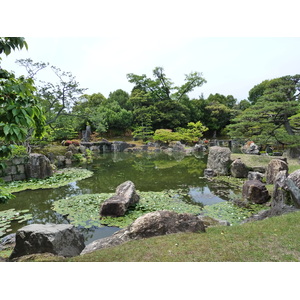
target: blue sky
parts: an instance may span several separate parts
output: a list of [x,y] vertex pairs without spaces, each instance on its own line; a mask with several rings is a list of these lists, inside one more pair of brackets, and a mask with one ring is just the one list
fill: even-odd
[[[120,88],[130,93],[133,86],[126,78],[126,74],[130,73],[152,75],[152,70],[157,66],[162,66],[165,70],[166,75],[177,85],[184,84],[184,75],[194,71],[201,72],[207,81],[203,86],[194,90],[189,96],[196,99],[203,93],[204,97],[217,93],[228,95],[232,95],[239,100],[246,99],[251,88],[265,79],[270,79],[286,75],[293,75],[299,73],[300,59],[300,38],[282,37],[180,37],[176,38],[154,37],[149,38],[121,37],[25,37],[29,46],[29,50],[16,51],[7,57],[3,57],[2,67],[14,71],[18,74],[24,73],[25,69],[17,66],[14,60],[22,58],[30,58],[36,62],[47,62],[73,74],[82,88],[88,88],[87,93],[91,94],[100,92],[106,97],[113,91]],[[56,80],[49,71],[42,70],[39,74],[43,80]]]

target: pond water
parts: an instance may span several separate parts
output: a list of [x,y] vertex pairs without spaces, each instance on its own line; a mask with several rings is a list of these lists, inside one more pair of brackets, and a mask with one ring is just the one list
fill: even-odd
[[[135,184],[137,190],[158,192],[170,189],[179,189],[183,190],[186,196],[186,201],[194,203],[198,205],[209,205],[228,200],[228,195],[235,192],[228,186],[222,186],[222,194],[218,194],[220,187],[202,177],[206,166],[207,156],[201,153],[197,156],[185,156],[180,153],[169,154],[161,153],[144,152],[135,154],[129,153],[108,153],[100,154],[91,164],[82,166],[93,171],[94,175],[89,178],[71,183],[66,186],[54,189],[47,189],[31,190],[15,193],[15,198],[10,200],[5,204],[0,204],[1,211],[13,208],[16,210],[21,210],[28,209],[34,218],[21,224],[14,222],[11,227],[13,232],[27,224],[36,223],[68,223],[67,219],[62,216],[51,209],[53,202],[63,198],[84,194],[105,193],[115,192],[116,187],[125,181],[130,180]],[[100,228],[78,228],[85,236],[86,245],[96,239],[109,236],[120,228],[115,227],[104,227]]]

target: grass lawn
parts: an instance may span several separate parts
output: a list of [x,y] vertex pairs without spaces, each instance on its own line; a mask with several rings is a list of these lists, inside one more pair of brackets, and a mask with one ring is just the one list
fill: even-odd
[[[206,233],[180,233],[127,242],[119,246],[109,248],[100,250],[81,256],[70,258],[65,258],[46,255],[31,255],[20,260],[25,261],[37,261],[42,262],[47,261],[70,262],[296,262],[300,261],[300,240],[299,236],[300,226],[300,212],[296,212],[280,216],[245,224],[225,227],[221,226],[208,228]],[[4,256],[0,251],[0,256],[8,258],[9,252],[6,251]]]

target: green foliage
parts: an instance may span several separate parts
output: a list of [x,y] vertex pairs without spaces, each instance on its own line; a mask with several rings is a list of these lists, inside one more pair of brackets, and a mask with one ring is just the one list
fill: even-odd
[[296,146],[300,144],[300,139],[298,134],[300,131],[297,114],[299,111],[299,105],[300,75],[286,76],[262,82],[261,84],[254,87],[249,93],[250,102],[253,104],[239,114],[236,118],[232,120],[232,124],[228,125],[229,135],[233,138],[241,138],[253,140],[258,144],[262,145],[278,143],[292,147]]
[[14,198],[15,196],[12,194],[11,193],[0,190],[0,205],[1,203],[5,203],[9,200]]
[[189,143],[198,142],[199,138],[203,137],[203,132],[207,131],[208,129],[207,127],[203,126],[201,122],[199,121],[196,123],[192,122],[188,123],[187,128],[177,128],[177,129],[176,133],[169,129],[159,129],[155,131],[153,138],[154,140],[159,141],[166,143],[170,143],[172,141],[181,141]]
[[21,50],[24,46],[28,51],[28,46],[24,38],[22,37],[0,37],[0,54],[5,52],[6,56],[10,54],[11,52],[11,50],[15,50],[17,49]]
[[15,181],[8,183],[1,183],[1,187],[3,191],[12,193],[21,191],[29,189],[33,190],[38,189],[51,188],[55,188],[69,184],[71,182],[84,179],[92,176],[93,172],[85,169],[79,168],[66,168],[68,169],[63,169],[56,172],[53,176],[43,179],[32,179],[25,181]]
[[154,134],[153,138],[155,141],[159,141],[165,143],[169,143],[172,141],[180,141],[181,135],[180,133],[176,132],[172,132],[172,130],[168,129],[157,129]]
[[199,121],[195,123],[194,122],[190,122],[187,124],[187,128],[180,128],[176,130],[181,134],[181,140],[182,140],[188,143],[193,143],[198,142],[201,137],[203,136],[203,132],[207,131],[209,129]]
[[[37,138],[41,137],[44,131],[45,119],[43,112],[34,94],[36,89],[34,85],[34,81],[30,78],[27,79],[23,76],[16,78],[14,74],[0,68],[0,138],[5,144],[1,146],[0,153],[0,157],[7,157],[11,151],[10,143],[21,143],[34,133]],[[22,49],[24,45],[27,49],[27,44],[23,38],[0,38],[0,55],[3,51],[7,55],[15,48]]]
[[229,201],[224,201],[226,202],[222,202],[211,205],[207,205],[203,207],[202,215],[203,214],[209,216],[216,219],[224,220],[228,221],[231,225],[235,225],[239,224],[245,219],[258,212],[262,210],[262,206],[258,204],[252,204],[246,209],[247,208],[242,208]]
[[0,237],[4,236],[5,235],[12,230],[10,228],[12,220],[13,221],[18,221],[18,223],[22,223],[32,218],[32,215],[28,213],[28,210],[23,210],[17,211],[14,209],[10,209],[8,210],[0,211]]
[[105,217],[99,218],[99,205],[114,194],[109,193],[84,195],[76,196],[65,199],[58,200],[53,203],[53,209],[59,213],[67,216],[68,219],[73,225],[88,228],[95,226],[99,227],[104,226],[115,226],[123,228],[129,225],[143,214],[159,210],[169,210],[181,213],[186,212],[196,214],[200,212],[200,206],[185,203],[180,196],[180,192],[175,190],[170,190],[162,192],[137,192],[140,196],[140,202],[128,210],[124,216],[118,217]]

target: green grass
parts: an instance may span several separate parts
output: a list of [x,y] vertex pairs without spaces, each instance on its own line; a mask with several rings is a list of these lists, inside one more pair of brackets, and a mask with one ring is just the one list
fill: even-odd
[[[257,155],[241,154],[232,153],[231,155],[231,159],[234,160],[238,158],[240,158],[244,164],[245,163],[247,167],[256,167],[260,166],[262,167],[266,167],[271,160],[277,158],[277,157],[261,155]],[[291,173],[296,170],[300,168],[300,164],[298,159],[287,158],[287,160],[289,168],[289,173]]]
[[70,258],[57,257],[46,255],[31,255],[22,259],[22,261],[54,261],[77,262],[296,262],[300,261],[300,241],[299,237],[300,223],[300,212],[292,213],[246,224],[226,227],[220,226],[208,228],[206,233],[183,233],[173,234],[128,242],[118,246],[100,250],[81,256]]
[[132,241],[116,247],[96,251],[92,253],[70,259],[68,261],[121,261],[140,262],[144,261],[161,262],[171,262],[175,261],[182,262],[244,262],[283,261],[300,261],[300,241],[299,237],[300,223],[300,212],[297,212],[256,222],[227,227],[216,227],[208,228],[206,233],[183,233],[157,237],[136,241]]

